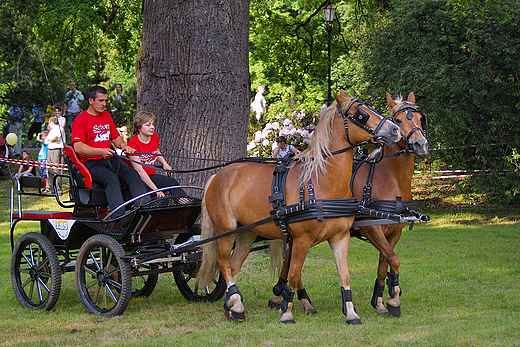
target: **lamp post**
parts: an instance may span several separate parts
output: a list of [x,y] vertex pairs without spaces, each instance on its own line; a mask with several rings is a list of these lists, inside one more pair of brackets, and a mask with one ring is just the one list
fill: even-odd
[[326,28],[328,36],[328,96],[328,100],[331,100],[331,35],[332,27],[331,23],[333,22],[336,8],[329,2],[322,8],[325,22],[327,22],[327,26]]

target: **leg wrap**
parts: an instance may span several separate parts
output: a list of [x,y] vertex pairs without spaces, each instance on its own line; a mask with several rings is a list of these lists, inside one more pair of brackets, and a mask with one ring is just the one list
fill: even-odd
[[[389,295],[393,298],[395,295],[395,286],[399,286],[399,274],[396,274],[392,268],[387,274],[388,278],[387,279],[388,291]],[[401,289],[400,292],[399,297],[402,293]]]
[[285,285],[282,293],[282,297],[283,299],[280,307],[281,311],[285,313],[287,311],[288,305],[288,304],[293,302],[294,293],[288,285]]
[[236,285],[232,285],[226,292],[225,299],[223,307],[226,312],[229,312],[230,310],[230,309],[227,305],[227,303],[232,295],[237,294],[239,295],[242,302],[243,302],[243,298]]
[[379,297],[383,297],[384,288],[385,286],[380,284],[380,281],[376,278],[373,294],[371,301],[372,306],[375,308],[377,305],[377,301]]
[[352,302],[352,294],[350,289],[348,290],[347,290],[342,287],[341,286],[342,300],[342,311],[344,315],[347,315],[347,308],[346,303],[348,302]]
[[311,300],[307,294],[305,289],[302,289],[297,291],[298,300],[307,299],[309,303],[309,304],[313,305],[312,304]]
[[280,296],[282,293],[285,285],[287,285],[287,280],[283,280],[282,278],[279,278],[277,283],[273,288],[273,294],[276,296]]

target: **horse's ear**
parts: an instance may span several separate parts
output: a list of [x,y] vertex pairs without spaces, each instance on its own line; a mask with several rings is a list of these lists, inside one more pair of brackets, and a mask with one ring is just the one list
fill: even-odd
[[341,89],[340,94],[338,94],[335,92],[333,92],[334,94],[335,99],[337,104],[341,105],[341,102],[340,102],[342,98],[341,94],[342,90]]
[[392,108],[396,106],[396,105],[395,101],[394,101],[391,96],[387,91],[386,94],[387,102],[391,109]]
[[338,96],[338,94],[334,92],[334,94],[337,104],[341,106],[342,105],[345,103],[349,103],[352,98],[353,97],[348,96],[343,90],[340,90],[340,94]]
[[415,96],[413,90],[408,96],[408,97],[407,101],[411,103],[415,104]]

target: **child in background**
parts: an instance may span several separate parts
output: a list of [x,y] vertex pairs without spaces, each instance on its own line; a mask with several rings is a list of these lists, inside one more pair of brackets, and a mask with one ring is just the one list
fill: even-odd
[[[38,134],[36,140],[41,143],[41,147],[39,152],[38,155],[38,162],[45,163],[47,162],[47,156],[48,146],[44,141],[48,135],[48,131],[46,130]],[[50,190],[49,182],[48,177],[48,173],[47,166],[41,165],[39,167],[39,175],[40,177],[45,179],[46,185],[45,189],[42,191],[45,193],[49,192]]]
[[[58,123],[58,119],[55,117],[51,117],[49,120],[49,125],[50,129],[46,139],[45,139],[44,143],[48,145],[48,150],[47,155],[48,163],[57,164],[61,164],[62,152],[64,147],[62,137],[62,133],[61,128]],[[61,173],[60,169],[56,167],[49,167],[48,172],[51,188],[54,183],[54,177]],[[57,177],[56,182],[56,189],[55,193],[61,196],[62,194],[62,181],[61,177]]]
[[[139,174],[144,183],[152,190],[165,187],[174,186],[178,186],[179,182],[172,177],[161,175],[156,173],[155,169],[141,165],[135,162],[140,162],[150,166],[154,166],[156,161],[162,164],[164,169],[168,170],[172,170],[171,166],[166,162],[163,156],[158,156],[153,154],[161,154],[158,149],[159,143],[159,136],[154,132],[155,128],[154,124],[156,116],[151,112],[141,111],[136,116],[134,120],[134,136],[128,141],[128,145],[134,148],[136,152],[148,153],[146,154],[133,154],[128,157],[134,161],[129,163],[129,166],[133,167]],[[169,191],[171,195],[185,195],[185,193],[180,187]],[[165,197],[164,192],[157,192],[157,197]]]
[[[23,163],[22,165],[21,163],[17,173],[13,174],[13,178],[19,177],[18,178],[25,176],[35,177],[36,171],[35,167],[33,164],[29,163]],[[33,161],[32,156],[29,150],[24,149],[22,152],[22,159],[26,161]]]

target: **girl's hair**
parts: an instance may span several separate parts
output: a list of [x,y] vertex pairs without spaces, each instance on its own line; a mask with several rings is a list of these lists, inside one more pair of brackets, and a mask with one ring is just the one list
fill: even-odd
[[140,129],[142,125],[150,121],[155,122],[156,116],[151,112],[145,111],[142,111],[138,112],[134,120],[133,124],[134,130],[133,128],[133,132],[136,136],[138,134]]
[[277,143],[282,143],[280,142],[286,143],[286,138],[283,136],[279,136],[276,140]]
[[[28,156],[30,161],[31,160],[33,159],[32,156],[31,152],[29,150],[25,149],[21,151],[23,152],[22,153],[26,153]],[[22,155],[23,158],[23,154]]]
[[58,121],[56,117],[53,117],[49,118],[49,123],[51,123],[55,125],[58,125]]

